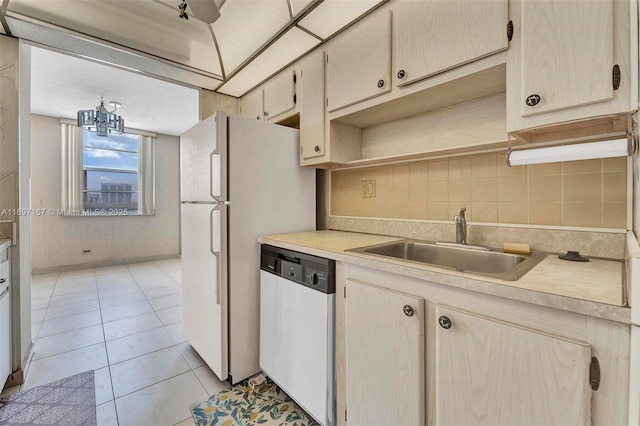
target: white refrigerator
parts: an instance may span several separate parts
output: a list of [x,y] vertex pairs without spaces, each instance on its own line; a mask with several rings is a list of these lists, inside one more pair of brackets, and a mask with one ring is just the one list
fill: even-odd
[[260,235],[314,230],[316,205],[315,170],[299,167],[299,131],[294,129],[217,112],[185,132],[180,137],[182,290],[184,336],[217,376],[234,384],[260,371],[259,364],[259,289],[260,249],[257,239]]

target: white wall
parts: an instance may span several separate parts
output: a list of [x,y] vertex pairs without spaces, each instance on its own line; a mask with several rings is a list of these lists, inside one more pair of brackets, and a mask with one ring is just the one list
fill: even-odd
[[[46,215],[32,218],[32,268],[36,272],[51,268],[74,265],[113,262],[179,254],[179,137],[159,134],[156,140],[156,216],[88,217],[63,217],[55,215]],[[31,114],[32,209],[61,209],[61,128],[57,118]],[[82,254],[82,249],[92,249],[91,254]]]

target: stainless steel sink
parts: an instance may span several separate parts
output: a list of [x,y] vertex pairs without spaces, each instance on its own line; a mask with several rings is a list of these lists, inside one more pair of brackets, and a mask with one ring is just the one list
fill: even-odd
[[516,281],[546,257],[542,254],[520,255],[494,251],[478,250],[457,246],[448,246],[425,242],[406,240],[353,249],[348,251],[404,260],[411,262],[421,263],[457,271],[488,276],[508,281]]

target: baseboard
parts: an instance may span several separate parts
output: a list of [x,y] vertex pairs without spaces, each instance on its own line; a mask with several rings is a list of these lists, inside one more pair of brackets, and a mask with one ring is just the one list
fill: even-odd
[[164,255],[160,255],[127,259],[110,260],[106,261],[86,263],[70,265],[56,266],[32,269],[32,275],[36,275],[57,272],[61,272],[84,269],[95,268],[119,265],[129,264],[153,261],[180,258],[180,254],[168,254]]

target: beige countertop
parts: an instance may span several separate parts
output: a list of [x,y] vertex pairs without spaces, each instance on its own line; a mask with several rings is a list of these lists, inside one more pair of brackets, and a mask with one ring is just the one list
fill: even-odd
[[570,262],[561,260],[555,255],[550,255],[517,281],[504,281],[499,279],[443,269],[437,267],[399,260],[383,258],[377,256],[345,251],[365,246],[401,240],[403,238],[338,231],[313,231],[297,233],[272,235],[260,237],[260,242],[353,264],[483,293],[626,323],[630,323],[630,309],[624,306],[623,262],[593,259],[588,262]]

